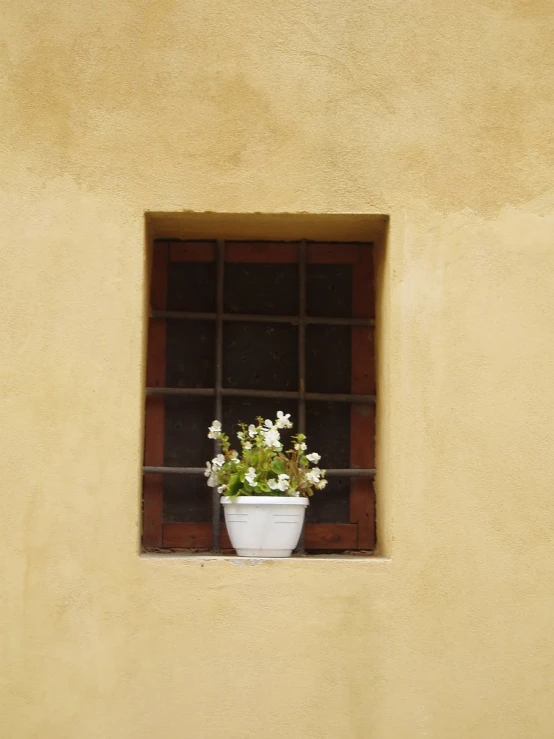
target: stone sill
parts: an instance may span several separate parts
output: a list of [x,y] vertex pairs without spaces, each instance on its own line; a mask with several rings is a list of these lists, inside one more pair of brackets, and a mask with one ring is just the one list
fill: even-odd
[[142,552],[139,557],[144,560],[152,560],[156,561],[175,560],[191,563],[197,563],[226,562],[238,566],[254,566],[266,563],[282,563],[315,562],[328,561],[346,563],[381,564],[390,562],[391,558],[377,555],[352,555],[346,554],[298,555],[282,558],[257,558],[241,557],[230,555],[217,555],[202,553],[174,553]]

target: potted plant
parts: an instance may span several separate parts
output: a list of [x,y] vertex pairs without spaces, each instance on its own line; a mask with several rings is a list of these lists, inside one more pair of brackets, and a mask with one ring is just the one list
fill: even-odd
[[257,424],[239,424],[241,430],[237,433],[241,448],[240,452],[231,448],[229,437],[222,430],[221,421],[215,420],[210,427],[208,437],[219,441],[221,451],[207,464],[205,473],[209,488],[217,487],[224,510],[227,529],[232,544],[239,556],[256,557],[289,557],[297,544],[302,530],[306,508],[315,489],[320,490],[326,486],[325,471],[319,468],[320,454],[308,452],[305,435],[300,433],[292,436],[292,449],[284,452],[280,432],[293,426],[289,415],[279,411],[274,421],[257,417]]

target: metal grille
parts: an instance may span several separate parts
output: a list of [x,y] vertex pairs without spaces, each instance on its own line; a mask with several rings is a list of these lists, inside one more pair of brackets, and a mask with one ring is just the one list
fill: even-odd
[[[298,243],[298,315],[264,315],[255,313],[224,313],[226,243],[220,239],[216,246],[216,312],[204,312],[151,309],[151,319],[193,321],[206,321],[215,323],[215,371],[214,384],[212,388],[182,387],[146,387],[146,394],[152,397],[176,396],[195,397],[214,397],[214,418],[222,420],[222,399],[226,397],[249,398],[271,398],[297,401],[297,430],[303,434],[306,430],[306,401],[323,401],[362,405],[374,405],[376,398],[372,394],[306,392],[306,327],[310,325],[360,327],[368,327],[374,324],[373,319],[356,317],[315,317],[306,315],[306,282],[307,242]],[[226,322],[248,322],[270,324],[288,324],[298,327],[298,390],[261,390],[223,387],[224,326]],[[203,475],[204,467],[188,467],[145,464],[142,471],[146,474],[169,475]],[[212,550],[220,551],[220,496],[214,488],[212,495]],[[375,474],[375,469],[341,468],[327,470],[328,477],[368,478]],[[214,453],[218,453],[218,443],[214,442]],[[303,546],[302,539],[299,548]]]

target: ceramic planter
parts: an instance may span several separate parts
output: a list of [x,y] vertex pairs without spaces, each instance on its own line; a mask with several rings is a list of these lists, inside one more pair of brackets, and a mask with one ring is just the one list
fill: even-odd
[[238,556],[251,557],[289,557],[297,544],[302,530],[308,499],[303,497],[273,496],[239,496],[233,501],[227,497],[222,497],[222,501],[228,535]]

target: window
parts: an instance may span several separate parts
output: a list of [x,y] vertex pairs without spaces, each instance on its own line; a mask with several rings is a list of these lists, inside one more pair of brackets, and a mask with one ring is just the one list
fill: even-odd
[[217,493],[206,487],[204,464],[214,453],[213,443],[207,439],[207,426],[217,417],[230,432],[240,419],[250,423],[256,416],[274,417],[278,409],[291,414],[296,429],[307,432],[309,447],[322,455],[322,466],[328,470],[329,485],[311,499],[301,546],[308,553],[373,550],[375,546],[374,456],[375,416],[373,254],[372,243],[237,241],[155,241],[152,249],[151,310],[148,333],[143,505],[143,547],[147,550],[230,550]]

